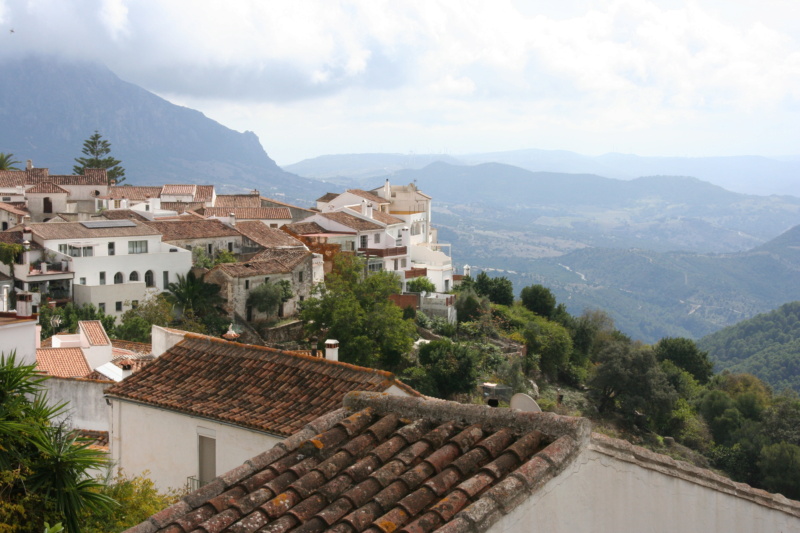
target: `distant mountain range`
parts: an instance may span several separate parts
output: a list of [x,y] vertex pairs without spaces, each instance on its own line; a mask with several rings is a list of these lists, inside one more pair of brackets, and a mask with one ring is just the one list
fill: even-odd
[[291,202],[302,201],[304,205],[325,187],[317,181],[296,176],[281,169],[265,152],[254,133],[233,131],[192,109],[177,106],[135,85],[122,81],[105,67],[87,63],[70,63],[42,57],[31,57],[1,64],[0,91],[0,152],[13,153],[19,161],[31,159],[36,167],[49,167],[52,173],[72,173],[73,158],[80,156],[83,142],[97,129],[112,145],[112,155],[120,159],[126,171],[126,184],[200,183],[217,185],[223,192],[257,188],[264,196],[277,196]]
[[534,172],[592,174],[614,179],[627,180],[645,176],[665,175],[694,177],[739,193],[765,195],[775,194],[800,196],[800,157],[770,158],[759,156],[703,157],[648,157],[626,154],[607,154],[599,156],[588,156],[568,151],[527,149],[523,150],[452,156],[439,154],[365,154],[325,155],[284,166],[286,170],[308,177],[335,181],[339,178],[366,178],[389,175],[404,170],[417,170],[435,162],[459,165],[473,165],[483,163],[502,163]]
[[795,301],[784,305],[777,309],[738,323],[703,338],[698,342],[698,346],[709,353],[710,359],[715,362],[715,371],[729,370],[733,372],[744,372],[753,374],[771,385],[777,393],[788,387],[800,393],[800,302]]

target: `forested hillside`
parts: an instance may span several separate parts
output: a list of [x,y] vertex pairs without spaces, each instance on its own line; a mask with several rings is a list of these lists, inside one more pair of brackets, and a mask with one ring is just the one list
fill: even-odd
[[727,370],[738,373],[752,373],[769,384],[777,391],[790,388],[800,392],[800,300],[783,305],[774,311],[758,315],[705,337],[698,342],[701,349],[708,351],[717,371]]

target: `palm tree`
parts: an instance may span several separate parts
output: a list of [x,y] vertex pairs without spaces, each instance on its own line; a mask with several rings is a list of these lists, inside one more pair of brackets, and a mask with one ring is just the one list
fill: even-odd
[[221,287],[215,284],[204,282],[204,276],[198,277],[191,271],[185,276],[178,274],[178,282],[168,283],[166,298],[180,309],[184,315],[194,315],[203,316],[213,309],[215,305],[221,303],[222,299],[219,294]]
[[13,154],[10,153],[8,154],[0,152],[0,171],[5,170],[21,170],[15,166],[21,162],[15,160]]

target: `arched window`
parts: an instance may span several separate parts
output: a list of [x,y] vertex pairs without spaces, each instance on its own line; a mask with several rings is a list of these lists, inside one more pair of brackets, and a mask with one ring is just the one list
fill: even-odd
[[134,271],[130,273],[129,280],[130,281],[139,281],[139,276],[138,272]]
[[114,277],[114,284],[122,284],[124,281],[124,277],[122,273],[121,272],[117,272]]
[[144,279],[145,282],[147,287],[153,287],[155,286],[154,281],[154,275],[152,270],[148,270],[145,274]]

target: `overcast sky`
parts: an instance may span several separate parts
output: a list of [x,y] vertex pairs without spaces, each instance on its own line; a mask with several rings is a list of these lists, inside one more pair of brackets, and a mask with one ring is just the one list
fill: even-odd
[[270,156],[282,165],[323,154],[373,152],[453,154],[533,148],[569,150],[591,155],[614,152],[648,155],[800,155],[800,2],[796,0],[538,0],[440,0],[289,1],[253,0],[0,0],[0,56],[21,56],[30,50],[100,60],[121,77],[178,104],[195,108],[232,129],[255,131]]

